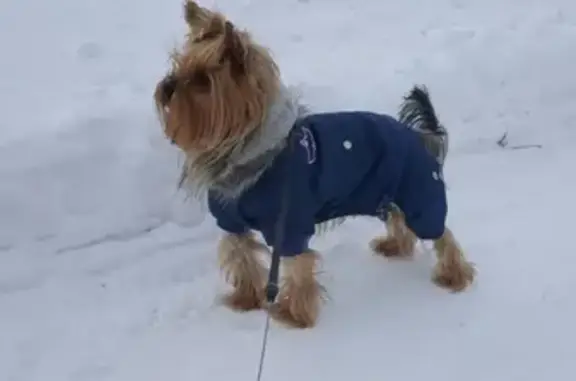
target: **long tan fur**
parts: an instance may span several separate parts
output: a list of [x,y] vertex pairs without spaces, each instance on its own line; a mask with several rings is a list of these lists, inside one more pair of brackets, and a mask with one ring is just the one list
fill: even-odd
[[390,211],[386,224],[388,236],[375,238],[371,243],[372,249],[377,253],[387,257],[399,257],[408,258],[412,256],[417,238],[413,232],[406,226],[403,213],[396,207]]
[[220,241],[218,252],[220,268],[227,282],[233,287],[233,291],[224,298],[225,304],[235,310],[246,311],[261,308],[265,300],[264,295],[266,276],[266,271],[259,258],[260,252],[268,250],[266,247],[255,239],[253,234],[239,235],[226,234]]
[[189,0],[184,4],[184,13],[189,29],[184,46],[171,55],[172,69],[157,85],[154,97],[159,116],[164,128],[165,135],[183,151],[194,158],[193,165],[201,169],[216,165],[219,159],[227,155],[250,134],[254,132],[264,119],[266,111],[279,87],[279,72],[277,66],[267,50],[253,41],[248,33],[237,29],[219,13],[210,11]]
[[438,261],[434,271],[433,280],[438,286],[446,288],[456,292],[463,291],[469,284],[473,282],[475,274],[475,269],[472,263],[468,262],[465,258],[463,253],[454,236],[450,229],[446,228],[442,237],[434,242],[434,246],[436,251]]
[[320,258],[316,252],[310,251],[299,255],[293,258],[287,258],[283,259],[283,267],[285,271],[282,281],[281,290],[278,296],[278,302],[274,309],[271,311],[274,318],[290,327],[299,328],[309,328],[314,327],[319,315],[321,304],[325,297],[325,290],[317,280],[317,262]]
[[[444,234],[438,239],[433,242],[437,257],[437,263],[434,269],[432,278],[435,284],[441,287],[449,289],[455,292],[460,292],[467,288],[474,280],[476,272],[473,264],[467,261],[463,252],[450,229],[446,227]],[[372,249],[378,254],[388,257],[412,257],[417,238],[406,225],[403,214],[398,208],[394,208],[390,213],[386,222],[388,235],[384,237],[378,237],[372,240],[371,245]]]

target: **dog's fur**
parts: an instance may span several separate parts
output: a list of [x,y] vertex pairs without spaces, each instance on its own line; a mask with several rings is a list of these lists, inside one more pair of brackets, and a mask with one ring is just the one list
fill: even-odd
[[[154,98],[166,136],[186,154],[186,161],[182,173],[181,184],[198,196],[206,189],[216,190],[222,198],[235,198],[257,181],[275,156],[285,148],[286,138],[294,122],[307,111],[281,82],[278,67],[267,50],[256,43],[247,32],[239,30],[221,14],[202,8],[191,0],[187,0],[184,7],[185,18],[189,28],[183,48],[172,54],[172,71],[157,84]],[[251,234],[235,235],[226,233],[219,243],[220,266],[228,282],[235,290],[224,299],[230,307],[240,311],[265,307],[265,268],[260,261],[259,253],[269,250]],[[282,261],[284,275],[277,304],[272,311],[277,320],[302,328],[315,326],[319,313],[323,290],[316,277],[318,254],[311,251]],[[474,269],[465,259],[451,231],[447,227],[444,235],[434,243],[438,258],[433,278],[437,284],[455,291],[463,290],[473,279]],[[371,246],[376,252],[388,257],[408,257],[412,255],[417,238],[405,225],[402,211],[396,208],[391,212],[387,223],[388,237],[374,239]],[[400,119],[415,128],[422,122],[422,113],[416,115],[408,100]],[[433,140],[443,136],[439,133],[423,139],[433,147],[440,147]],[[430,104],[430,109],[424,121],[437,121]],[[437,158],[443,161],[447,153],[436,150]]]

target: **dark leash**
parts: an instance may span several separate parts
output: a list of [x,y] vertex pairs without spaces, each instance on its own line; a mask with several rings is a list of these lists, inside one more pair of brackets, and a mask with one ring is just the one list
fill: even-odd
[[263,337],[258,370],[257,377],[257,381],[261,381],[261,380],[267,347],[271,316],[270,311],[274,304],[279,290],[278,282],[280,257],[278,250],[274,249],[272,253],[272,259],[268,282],[266,289],[266,298],[268,306],[266,312],[266,317]]
[[[257,377],[257,381],[261,380],[267,347],[268,337],[270,326],[271,315],[270,310],[274,307],[279,290],[279,274],[281,253],[280,249],[284,236],[284,227],[289,204],[289,195],[288,186],[284,186],[282,191],[279,217],[276,223],[276,230],[274,239],[275,243],[271,255],[271,262],[268,280],[265,291],[267,304],[265,325],[264,330],[260,357]],[[291,150],[294,137],[289,134],[287,150]],[[293,171],[289,171],[284,183],[287,184],[291,181],[290,176]]]

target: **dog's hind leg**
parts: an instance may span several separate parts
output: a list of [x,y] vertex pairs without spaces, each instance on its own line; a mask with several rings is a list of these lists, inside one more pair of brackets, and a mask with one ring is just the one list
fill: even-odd
[[404,216],[400,209],[394,206],[390,212],[386,221],[387,232],[387,236],[374,238],[371,242],[370,245],[373,251],[386,257],[411,257],[413,254],[415,245],[417,238],[413,232],[406,226]]
[[452,232],[447,227],[444,233],[440,239],[434,241],[434,245],[437,255],[438,261],[434,269],[433,280],[438,286],[446,288],[456,292],[464,290],[469,284],[473,282],[475,275],[475,269],[472,263],[467,261]]
[[221,239],[218,250],[220,268],[227,282],[233,287],[233,291],[224,298],[225,305],[235,310],[246,311],[261,308],[265,300],[264,289],[265,291],[266,271],[258,256],[259,251],[267,250],[266,246],[256,240],[252,233],[241,235],[227,234]]
[[283,264],[284,274],[277,303],[271,311],[272,317],[276,320],[289,326],[295,328],[310,328],[315,325],[319,314],[321,303],[323,299],[324,288],[320,285],[316,278],[316,261],[319,260],[317,253],[311,251],[303,253],[293,258],[287,258],[283,259]]

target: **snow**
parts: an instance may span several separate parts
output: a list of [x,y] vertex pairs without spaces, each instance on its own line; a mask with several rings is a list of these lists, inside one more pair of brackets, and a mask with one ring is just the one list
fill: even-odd
[[[441,118],[452,133],[446,173],[450,202],[449,223],[479,271],[477,282],[467,292],[452,295],[429,282],[434,256],[423,246],[414,262],[388,262],[369,253],[368,240],[385,229],[373,220],[356,219],[314,242],[324,255],[323,281],[331,294],[315,330],[295,331],[272,324],[263,380],[426,380],[513,381],[572,380],[576,374],[573,350],[576,337],[576,264],[572,226],[575,212],[576,79],[573,68],[576,57],[576,3],[569,0],[452,0],[387,2],[376,0],[221,0],[214,4],[273,50],[288,83],[299,86],[308,102],[319,110],[356,108],[394,112],[404,92],[414,83],[427,83]],[[179,156],[162,137],[150,99],[154,85],[167,68],[167,52],[180,41],[184,32],[180,0],[160,1],[112,0],[0,1],[1,90],[2,118],[0,125],[0,381],[255,380],[265,313],[236,314],[219,305],[217,298],[224,288],[216,267],[215,242],[218,232],[203,208],[176,191]],[[507,149],[495,143],[507,131]]]

